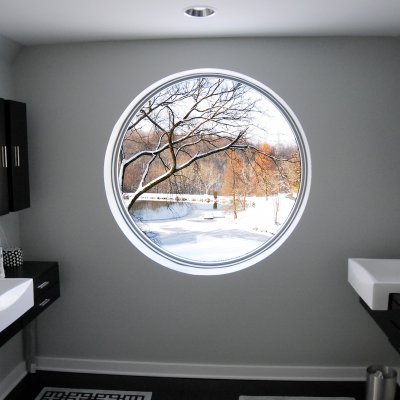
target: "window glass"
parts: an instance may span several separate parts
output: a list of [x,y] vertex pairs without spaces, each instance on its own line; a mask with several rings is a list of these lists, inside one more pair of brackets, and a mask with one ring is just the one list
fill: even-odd
[[198,70],[176,75],[157,83],[136,98],[121,117],[115,128],[108,147],[105,168],[106,186],[111,207],[125,233],[140,250],[161,264],[182,271],[193,273],[221,273],[241,269],[262,259],[276,249],[292,230],[304,208],[310,181],[310,160],[304,134],[296,118],[285,103],[267,87],[239,74],[213,70]]

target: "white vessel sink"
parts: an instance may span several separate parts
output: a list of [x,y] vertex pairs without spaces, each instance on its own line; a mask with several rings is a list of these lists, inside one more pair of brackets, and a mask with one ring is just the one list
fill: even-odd
[[4,278],[0,280],[0,332],[6,328],[21,316],[34,305],[33,284],[33,280],[29,278]]
[[389,293],[400,293],[400,259],[371,259],[353,258],[348,260],[348,280],[357,293],[372,310],[387,310],[389,303]]

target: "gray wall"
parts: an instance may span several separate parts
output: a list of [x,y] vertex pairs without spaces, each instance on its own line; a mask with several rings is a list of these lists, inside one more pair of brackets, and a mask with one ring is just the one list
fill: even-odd
[[[393,39],[235,39],[127,42],[49,46],[25,48],[17,61],[17,93],[28,105],[29,112],[32,207],[22,214],[21,235],[25,254],[32,259],[58,260],[61,266],[62,296],[39,320],[39,356],[134,361],[251,365],[365,366],[374,362],[396,364],[398,356],[358,302],[357,297],[347,283],[347,258],[352,257],[375,257],[400,258],[399,236],[400,170],[399,96],[400,90],[400,41]],[[110,132],[123,110],[139,92],[158,79],[179,71],[201,67],[217,67],[241,72],[261,81],[279,94],[298,115],[309,141],[313,165],[313,178],[309,202],[299,225],[284,245],[266,260],[248,269],[225,276],[199,277],[182,274],[157,265],[138,252],[126,239],[116,224],[108,207],[103,185],[103,161]]]
[[[20,49],[18,44],[6,38],[0,36],[0,98],[14,98],[14,85],[12,64]],[[0,349],[0,384],[5,377],[22,361],[22,344],[21,335],[17,335]],[[17,213],[11,213],[4,216],[0,216],[0,246],[18,246],[20,242],[19,231],[19,218]]]

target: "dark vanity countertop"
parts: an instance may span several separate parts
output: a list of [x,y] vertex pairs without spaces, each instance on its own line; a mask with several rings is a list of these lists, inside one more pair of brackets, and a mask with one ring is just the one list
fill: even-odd
[[29,261],[24,261],[23,265],[16,267],[4,267],[5,271],[6,278],[35,278],[41,275],[45,272],[53,268],[58,266],[57,262],[30,261]]
[[34,301],[34,305],[29,310],[1,332],[0,333],[0,347],[35,318],[56,300],[60,295],[59,275],[58,266],[58,262],[26,261],[21,266],[15,267],[5,267],[6,278],[29,278],[33,279]]

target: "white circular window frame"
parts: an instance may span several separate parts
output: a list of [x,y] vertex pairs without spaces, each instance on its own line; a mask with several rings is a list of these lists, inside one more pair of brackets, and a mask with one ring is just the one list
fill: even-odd
[[[311,181],[311,158],[308,143],[301,125],[296,116],[283,99],[265,85],[243,74],[223,69],[208,68],[185,71],[165,77],[147,88],[134,98],[118,120],[111,134],[106,151],[104,166],[104,178],[106,195],[112,213],[118,225],[125,235],[134,246],[145,255],[157,263],[176,271],[196,275],[220,275],[235,272],[249,267],[263,260],[273,253],[286,241],[297,225],[304,211],[309,196]],[[144,102],[166,87],[178,82],[204,76],[231,79],[245,84],[260,92],[270,100],[280,111],[292,129],[299,150],[301,162],[301,179],[297,199],[290,213],[277,233],[268,241],[251,252],[239,257],[218,262],[200,262],[180,257],[163,249],[148,239],[133,221],[123,203],[118,186],[117,171],[117,163],[119,150],[129,122]]]

